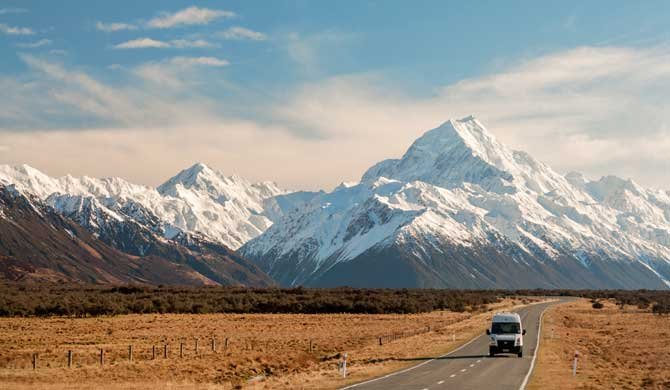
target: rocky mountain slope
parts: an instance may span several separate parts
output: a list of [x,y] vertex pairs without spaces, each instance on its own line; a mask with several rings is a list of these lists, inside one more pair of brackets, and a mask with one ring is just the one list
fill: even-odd
[[[24,194],[14,186],[0,185],[0,279],[15,281],[64,281],[117,284],[122,283],[170,284],[185,285],[237,285],[268,286],[273,284],[272,280],[254,265],[222,245],[213,244],[194,236],[181,233],[169,240],[132,221],[124,221],[120,215],[96,205],[95,200],[89,199],[78,204],[84,212],[77,215],[85,223],[95,223],[105,228],[94,235],[87,228],[62,215],[43,203],[35,196]],[[116,239],[133,245],[119,250]],[[136,211],[131,209],[121,210],[126,214]]]
[[609,176],[592,182],[573,172],[564,177],[526,153],[511,150],[503,145],[474,117],[451,120],[425,134],[414,142],[402,158],[382,161],[368,170],[357,185],[337,187],[333,192],[318,195],[307,205],[288,215],[242,247],[241,253],[254,260],[275,279],[285,285],[393,287],[559,288],[668,288],[670,284],[670,192],[643,188],[631,181]]

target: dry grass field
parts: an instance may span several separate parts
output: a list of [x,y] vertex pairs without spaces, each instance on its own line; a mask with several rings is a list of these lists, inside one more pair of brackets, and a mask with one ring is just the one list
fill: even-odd
[[[584,299],[550,308],[544,316],[542,337],[537,364],[529,389],[670,389],[670,316],[652,315],[648,309],[643,310],[633,306],[626,306],[622,309],[611,300],[603,301],[604,309],[593,309],[590,301]],[[572,377],[572,363],[575,351],[579,352],[577,376]]]
[[[0,388],[87,388],[100,387],[121,389],[162,387],[167,388],[333,388],[415,364],[417,358],[443,353],[463,343],[483,330],[493,310],[521,304],[519,299],[504,301],[474,313],[438,312],[404,315],[389,314],[385,315],[327,314],[319,315],[277,314],[126,315],[111,317],[83,318],[0,318]],[[430,332],[385,343],[379,347],[378,336],[399,332],[416,330],[427,326],[432,327]],[[340,352],[348,352],[350,377],[342,379],[337,370]],[[67,350],[74,351],[72,368],[67,368]],[[36,371],[32,369],[32,355],[39,353]],[[105,350],[104,367],[99,364],[100,348]],[[133,345],[133,362],[128,359],[128,346]],[[211,348],[211,338],[216,339],[216,353]],[[163,357],[165,344],[168,344],[168,358]],[[180,342],[184,342],[183,357],[180,357]],[[152,346],[156,346],[156,358],[152,359]],[[197,337],[199,349],[197,356],[194,349]]]

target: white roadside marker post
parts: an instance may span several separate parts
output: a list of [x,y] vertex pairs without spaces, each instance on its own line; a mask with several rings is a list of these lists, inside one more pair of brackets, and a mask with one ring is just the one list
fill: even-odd
[[578,358],[579,354],[578,351],[575,351],[573,363],[573,377],[576,376],[577,366],[578,362]]
[[346,378],[347,372],[347,353],[345,353],[344,352],[343,357],[341,364],[341,368],[342,376],[344,378]]

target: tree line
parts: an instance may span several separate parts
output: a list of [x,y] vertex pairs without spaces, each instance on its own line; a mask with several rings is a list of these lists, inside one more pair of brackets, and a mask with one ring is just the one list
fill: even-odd
[[408,314],[444,310],[460,312],[476,310],[507,297],[542,296],[576,296],[594,299],[614,299],[618,304],[635,305],[641,308],[651,308],[652,312],[667,315],[670,311],[670,291],[639,290],[635,291],[621,290],[462,290],[440,289],[360,289],[347,287],[324,289],[302,288],[185,287],[165,286],[139,286],[135,285],[117,286],[59,284],[25,284],[5,283],[0,285],[0,316],[75,316],[79,317],[128,314],[163,313],[291,313],[312,314],[335,313],[380,314]]

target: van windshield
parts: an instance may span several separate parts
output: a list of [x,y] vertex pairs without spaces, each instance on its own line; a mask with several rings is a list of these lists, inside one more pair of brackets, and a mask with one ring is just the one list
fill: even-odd
[[511,323],[493,322],[492,325],[491,333],[496,334],[517,334],[521,333],[520,330],[520,323],[515,323],[509,322]]

